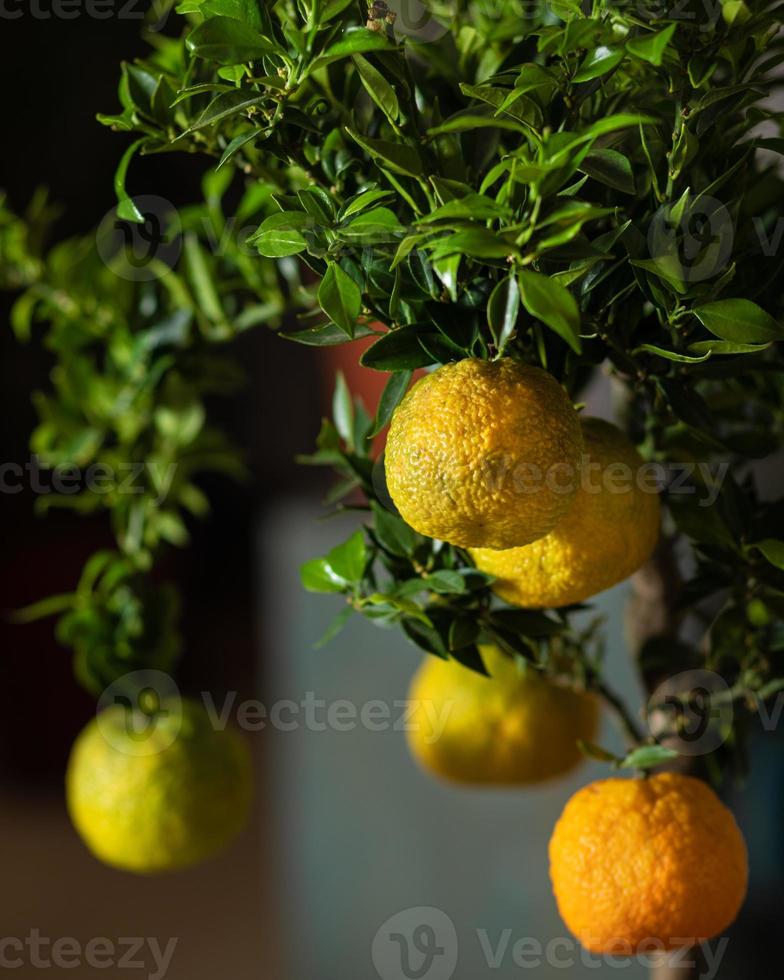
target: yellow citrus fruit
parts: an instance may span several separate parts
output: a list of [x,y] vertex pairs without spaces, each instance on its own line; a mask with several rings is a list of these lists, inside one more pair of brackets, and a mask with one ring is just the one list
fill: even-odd
[[417,382],[403,399],[393,416],[387,440],[385,462],[388,490],[402,517],[418,532],[465,547],[507,548],[525,544],[547,534],[568,511],[574,496],[582,449],[579,419],[566,393],[554,377],[541,369],[526,366],[507,358],[491,362],[471,358],[440,367]]
[[525,607],[556,607],[579,602],[618,583],[636,571],[651,555],[659,536],[660,514],[659,494],[644,480],[643,461],[626,436],[617,427],[598,419],[582,419],[585,454],[576,498],[568,513],[550,534],[523,547],[504,550],[474,549],[470,552],[478,568],[495,576],[494,591],[508,603]]
[[496,647],[484,645],[480,647],[490,678],[455,663],[429,655],[412,680],[409,696],[412,706],[408,736],[410,751],[424,768],[452,782],[506,785],[538,783],[567,773],[584,759],[576,741],[594,739],[598,721],[598,705],[594,696],[556,684],[531,667],[522,668]]
[[70,816],[83,841],[96,857],[111,866],[139,873],[153,873],[184,868],[199,863],[224,847],[246,825],[252,792],[252,770],[249,750],[240,735],[228,729],[216,730],[203,706],[190,700],[164,702],[159,712],[150,718],[116,705],[108,708],[82,730],[73,747],[66,776],[66,795]]
[[589,784],[569,800],[554,830],[549,846],[551,878],[561,917],[585,948],[594,952],[622,955],[671,949],[704,941],[721,933],[733,922],[743,901],[747,884],[747,855],[744,841],[731,812],[705,783],[685,775],[666,773],[646,779],[609,779]]

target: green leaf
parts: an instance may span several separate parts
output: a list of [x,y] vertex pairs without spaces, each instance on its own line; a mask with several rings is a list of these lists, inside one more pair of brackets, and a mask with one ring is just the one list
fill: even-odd
[[275,46],[251,26],[233,18],[224,16],[218,16],[208,19],[196,27],[189,35],[186,42],[189,49],[195,56],[227,65],[232,65],[255,61],[264,56],[275,52]]
[[427,247],[432,249],[434,256],[439,258],[457,254],[487,259],[504,259],[511,255],[517,254],[518,250],[515,245],[496,233],[488,229],[477,227],[444,236],[428,242]]
[[503,354],[505,349],[515,330],[520,304],[520,293],[518,281],[511,275],[496,285],[488,301],[487,312],[488,322],[499,356]]
[[373,139],[359,134],[347,127],[346,131],[351,138],[371,155],[375,160],[394,173],[415,177],[422,174],[424,167],[417,148],[404,143],[397,143],[381,139]]
[[326,24],[348,7],[352,0],[328,0],[320,14],[319,21],[322,24]]
[[641,352],[647,352],[671,361],[681,363],[701,363],[707,360],[711,355],[710,350],[699,356],[690,356],[650,344],[642,344],[631,352],[631,356],[635,356]]
[[662,65],[663,56],[675,32],[677,25],[672,24],[663,30],[654,34],[637,36],[627,41],[626,48],[630,53],[656,66]]
[[609,148],[593,149],[579,165],[578,169],[592,178],[603,184],[626,194],[634,195],[637,191],[630,161],[622,154]]
[[362,55],[356,54],[353,59],[361,78],[363,85],[373,101],[382,111],[391,122],[396,122],[399,116],[399,103],[395,90],[383,75],[366,59]]
[[350,392],[342,372],[338,371],[336,375],[335,388],[333,396],[332,407],[334,424],[338,433],[351,451],[354,447],[354,406]]
[[449,629],[448,640],[448,645],[450,652],[461,650],[467,647],[474,645],[479,637],[480,631],[479,625],[474,618],[467,616],[458,616],[452,622]]
[[723,340],[748,344],[755,344],[784,339],[784,330],[769,314],[756,304],[747,299],[737,298],[721,300],[696,307],[693,312],[704,326],[713,334]]
[[376,501],[371,501],[371,507],[374,518],[374,531],[380,545],[392,554],[401,557],[408,557],[412,556],[417,546],[418,538],[416,534],[402,519],[389,511]]
[[261,255],[273,258],[287,257],[304,251],[308,246],[301,231],[313,225],[311,217],[304,212],[288,211],[274,214],[264,220],[258,230],[247,242],[256,246]]
[[760,551],[768,562],[775,567],[784,571],[784,541],[772,539],[766,539],[749,546]]
[[354,335],[355,325],[361,311],[361,303],[362,299],[360,289],[351,277],[335,262],[330,262],[318,292],[318,302],[325,314],[351,339]]
[[214,124],[225,118],[242,112],[248,108],[263,101],[265,97],[249,89],[234,89],[227,92],[221,93],[212,100],[197,120],[185,133],[193,132],[208,125]]
[[391,196],[393,192],[386,190],[376,190],[370,189],[360,193],[346,203],[340,211],[339,218],[341,221],[345,220],[354,215],[366,210],[379,201]]
[[350,606],[346,606],[345,608],[339,611],[324,633],[320,638],[315,645],[316,650],[321,648],[337,636],[343,629],[351,617],[354,613],[354,609]]
[[311,560],[303,564],[300,569],[300,577],[303,587],[308,591],[323,593],[332,592],[341,592],[346,588],[347,582],[343,579],[335,575],[328,562],[325,558]]
[[563,631],[564,625],[552,619],[543,612],[518,609],[502,609],[493,611],[490,615],[490,621],[493,625],[517,634],[534,637],[553,635]]
[[13,622],[19,624],[27,624],[72,609],[77,601],[77,594],[69,593],[50,596],[21,609],[10,612],[7,617]]
[[442,639],[436,629],[423,623],[416,619],[403,618],[402,623],[403,629],[408,638],[416,645],[427,652],[444,659],[449,659],[448,651]]
[[[323,326],[292,332],[281,332],[280,337],[308,346],[321,347],[339,346],[350,340],[342,329],[338,328],[335,324],[331,323]],[[353,339],[355,340],[373,335],[375,332],[363,324],[358,324]]]
[[206,2],[198,4],[205,15],[224,15],[244,22],[255,28],[262,29],[263,23],[259,6],[259,0],[206,0]]
[[334,62],[356,55],[379,51],[395,51],[394,46],[390,44],[384,35],[363,27],[345,33],[342,39],[328,48],[311,63],[306,72],[307,76]]
[[135,223],[144,223],[145,219],[132,199],[128,194],[125,187],[128,168],[132,158],[145,143],[147,139],[140,139],[127,148],[123,154],[114,175],[114,188],[118,203],[116,212],[119,219]]
[[331,571],[337,578],[354,585],[358,585],[363,576],[368,557],[364,534],[361,530],[357,530],[347,541],[333,549],[326,557],[326,561]]
[[388,331],[361,356],[360,363],[367,367],[382,371],[396,371],[411,370],[433,364],[433,357],[424,351],[418,339],[421,331],[414,327],[403,327]]
[[424,581],[428,589],[440,594],[445,594],[462,593],[466,591],[466,583],[464,578],[459,572],[450,570],[439,570],[427,576]]
[[580,353],[581,343],[579,335],[580,323],[580,315],[575,299],[565,287],[543,274],[527,270],[521,270],[518,274],[521,296],[524,307],[530,314],[547,325],[566,341],[575,352]]
[[751,344],[735,343],[728,341],[713,340],[709,341],[701,341],[690,345],[689,350],[696,354],[702,354],[706,353],[722,355],[755,354],[769,349],[770,344]]
[[366,438],[373,438],[385,428],[390,422],[395,409],[402,399],[410,383],[413,374],[412,370],[401,370],[392,373],[379,400],[373,424]]
[[434,209],[422,218],[420,224],[431,224],[436,222],[456,219],[474,221],[506,217],[509,209],[499,204],[491,198],[481,194],[471,193],[463,197],[452,200]]
[[220,170],[230,159],[246,145],[258,136],[258,130],[252,129],[237,136],[228,144],[221,157],[219,162],[216,167],[216,172]]
[[653,768],[678,757],[678,753],[673,749],[660,745],[648,745],[636,748],[627,755],[620,764],[620,768],[632,768],[644,770]]
[[589,51],[573,79],[574,83],[582,83],[601,76],[616,67],[620,62],[624,55],[623,49],[610,47],[602,45]]

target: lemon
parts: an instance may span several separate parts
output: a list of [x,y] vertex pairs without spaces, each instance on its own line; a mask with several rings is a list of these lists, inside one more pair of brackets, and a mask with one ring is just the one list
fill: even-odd
[[524,668],[493,645],[479,647],[490,677],[486,677],[455,662],[428,656],[414,677],[410,688],[411,714],[407,735],[411,753],[425,769],[450,781],[473,784],[516,785],[539,783],[565,774],[579,764],[583,757],[576,742],[594,740],[598,719],[598,704],[592,695],[562,686],[528,665]]
[[636,571],[651,555],[659,536],[660,508],[659,496],[640,468],[644,462],[626,436],[617,427],[598,419],[583,419],[582,426],[586,456],[584,460],[580,487],[573,506],[551,534],[523,547],[504,550],[474,549],[471,554],[478,568],[495,576],[494,591],[507,602],[524,607],[556,607],[580,602],[618,583]]
[[232,730],[216,730],[202,704],[184,699],[162,703],[160,711],[150,717],[117,705],[104,710],[81,731],[72,750],[66,776],[67,805],[73,824],[91,852],[108,865],[139,873],[154,873],[184,868],[201,862],[223,848],[247,823],[253,782],[250,755],[244,740]]
[[420,533],[465,547],[508,548],[529,543],[547,534],[568,511],[576,491],[582,446],[579,419],[567,395],[555,378],[542,369],[526,366],[507,358],[491,362],[471,358],[445,365],[416,382],[393,414],[387,441],[385,460],[387,485],[393,501],[406,522]]

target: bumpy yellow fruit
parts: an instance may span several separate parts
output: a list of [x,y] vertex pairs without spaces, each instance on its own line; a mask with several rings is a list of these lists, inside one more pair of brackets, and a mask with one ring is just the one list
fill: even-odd
[[566,774],[584,759],[577,744],[579,739],[590,741],[595,737],[599,708],[594,696],[553,683],[530,666],[522,672],[516,662],[491,645],[480,647],[490,678],[470,670],[457,663],[428,656],[413,679],[409,694],[412,705],[408,739],[411,752],[424,768],[448,780],[462,783],[506,785],[533,784]]
[[388,489],[402,517],[418,532],[465,547],[510,548],[536,540],[551,531],[573,502],[582,448],[579,419],[564,389],[546,372],[505,358],[494,362],[467,359],[439,368],[416,383],[395,411],[388,434],[385,462]]
[[215,729],[204,707],[194,701],[164,702],[161,712],[149,720],[129,715],[122,706],[109,707],[83,729],[73,746],[66,777],[66,794],[70,817],[83,840],[96,857],[114,867],[143,874],[180,869],[199,863],[224,847],[243,827],[248,817],[252,787],[251,759],[245,742],[235,731]]
[[699,943],[722,933],[735,918],[747,891],[747,849],[731,812],[704,782],[680,774],[664,774],[645,779],[610,779],[589,784],[571,798],[555,828],[549,847],[551,877],[561,917],[584,946],[593,952],[629,955]]
[[505,550],[477,549],[470,551],[479,569],[496,576],[493,590],[508,603],[525,607],[556,607],[580,602],[618,583],[636,571],[651,555],[659,536],[660,514],[659,496],[640,469],[644,462],[627,438],[618,428],[602,420],[589,418],[582,421],[585,453],[578,492],[571,509],[550,534],[524,547]]

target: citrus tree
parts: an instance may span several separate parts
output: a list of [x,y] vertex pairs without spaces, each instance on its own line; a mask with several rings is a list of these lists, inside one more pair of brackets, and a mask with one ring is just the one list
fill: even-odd
[[[542,681],[570,719],[559,759],[548,771],[512,732],[515,765],[491,756],[499,745],[455,741],[431,768],[477,782],[531,782],[566,769],[578,739],[583,752],[648,778],[610,788],[608,838],[630,812],[662,812],[694,835],[718,819],[732,860],[692,859],[675,840],[667,874],[698,883],[680,892],[682,916],[585,922],[590,892],[603,886],[569,844],[597,814],[579,801],[553,843],[554,880],[566,921],[590,948],[608,949],[614,937],[636,949],[644,936],[705,938],[727,927],[746,890],[742,842],[711,793],[682,775],[650,773],[680,754],[683,712],[625,705],[602,667],[601,631],[584,611],[592,596],[637,571],[630,636],[648,689],[692,669],[709,670],[721,685],[701,706],[707,720],[718,703],[734,705],[729,726],[692,765],[717,782],[742,765],[750,716],[784,689],[784,506],[758,491],[753,463],[780,448],[783,420],[781,235],[784,205],[779,114],[769,99],[782,60],[780,9],[765,1],[482,0],[397,4],[359,0],[182,0],[163,31],[148,31],[149,56],[121,67],[118,109],[97,118],[118,133],[117,212],[94,235],[42,249],[48,209],[36,200],[24,218],[1,211],[2,284],[19,291],[12,326],[23,340],[39,322],[57,359],[50,390],[36,396],[40,419],[30,445],[50,467],[144,464],[139,494],[90,490],[46,503],[109,512],[118,547],[91,558],[72,594],[44,599],[23,615],[57,614],[59,639],[74,649],[77,678],[95,694],[134,667],[172,669],[178,652],[175,588],[153,584],[151,573],[165,548],[187,544],[187,520],[209,508],[195,478],[201,470],[240,470],[239,453],[205,415],[204,396],[233,389],[232,339],[263,324],[289,342],[323,347],[354,343],[362,364],[388,376],[378,405],[361,405],[338,375],[332,417],[323,421],[309,465],[331,467],[338,475],[327,506],[357,511],[359,530],[301,568],[304,588],[346,597],[328,640],[355,614],[400,632],[452,672],[436,683],[443,696],[487,673],[508,692],[502,716],[524,719]],[[133,196],[134,156],[180,151],[204,158],[203,199],[163,214]],[[594,707],[577,709],[559,695],[593,699],[617,717],[628,745],[620,756],[594,743]],[[613,379],[615,426],[580,416],[583,394],[599,374]],[[636,478],[627,493],[585,489],[585,470],[603,475],[620,463]],[[535,463],[541,475],[566,465],[575,480],[566,486],[521,486],[519,466]],[[476,733],[491,708],[479,686],[465,728]],[[703,873],[724,893],[724,902],[699,903]],[[151,245],[142,260],[116,245],[134,236]],[[677,707],[690,706],[689,684],[670,693]],[[390,429],[385,456],[375,438]],[[626,908],[615,894],[601,908]]]

